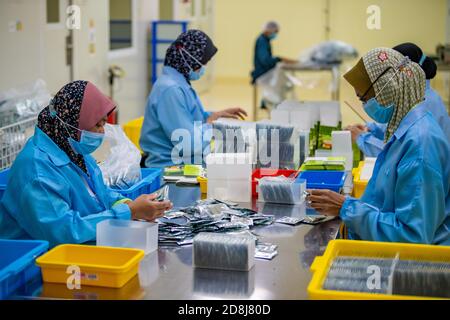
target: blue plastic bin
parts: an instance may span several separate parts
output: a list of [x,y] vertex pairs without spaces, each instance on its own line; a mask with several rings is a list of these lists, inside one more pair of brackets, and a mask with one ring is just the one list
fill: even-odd
[[7,168],[9,169],[5,169],[1,171],[0,172],[0,201],[6,189],[7,184],[9,176],[9,170],[11,169]]
[[149,194],[154,192],[160,188],[162,184],[163,178],[163,168],[142,168],[142,180],[131,187],[127,189],[116,189],[110,188],[110,190],[114,191],[119,193],[125,197],[133,200],[143,194]]
[[0,300],[5,299],[17,290],[25,285],[33,279],[40,276],[40,269],[35,263],[35,259],[47,251],[49,244],[47,241],[33,240],[0,240]]
[[344,184],[346,177],[346,171],[302,171],[297,179],[306,179],[307,183],[307,189],[328,189],[339,193]]

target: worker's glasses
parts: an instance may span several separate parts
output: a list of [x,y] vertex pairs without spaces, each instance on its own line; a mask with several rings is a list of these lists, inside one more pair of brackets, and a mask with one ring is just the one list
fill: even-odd
[[[367,100],[365,98],[368,93],[370,90],[379,79],[391,69],[393,69],[394,68],[390,66],[384,70],[375,80],[368,88],[364,93],[362,96],[358,96],[359,100],[362,102],[366,102]],[[390,81],[389,79],[388,83]]]
[[392,69],[394,70],[394,74],[392,76],[380,90],[375,96],[375,98],[379,95],[391,80],[396,76],[398,72],[403,70],[403,69],[407,64],[411,62],[411,61],[408,56],[405,56],[398,64],[395,68],[391,66],[390,66],[383,71],[368,88],[364,93],[362,96],[358,96],[359,100],[363,102],[364,104],[367,100],[365,98],[369,91],[377,81],[391,69]]

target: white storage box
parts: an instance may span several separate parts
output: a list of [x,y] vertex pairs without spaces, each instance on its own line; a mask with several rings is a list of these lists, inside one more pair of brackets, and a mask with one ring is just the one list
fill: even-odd
[[243,202],[251,202],[251,179],[213,179],[208,177],[207,186],[207,197],[224,201]]
[[234,179],[247,180],[251,179],[253,167],[252,155],[249,153],[212,153],[206,156],[207,174],[208,180],[213,179]]
[[158,249],[158,223],[125,220],[109,219],[98,223],[96,227],[97,241],[97,246],[103,246],[118,247],[142,249],[148,254]]
[[352,148],[351,133],[350,131],[332,131],[332,150],[335,152],[344,152],[342,153],[352,152]]
[[321,126],[325,126],[334,127],[338,126],[339,122],[340,122],[342,117],[341,116],[340,106],[339,102],[335,101],[318,102],[319,106],[320,104],[320,122]]

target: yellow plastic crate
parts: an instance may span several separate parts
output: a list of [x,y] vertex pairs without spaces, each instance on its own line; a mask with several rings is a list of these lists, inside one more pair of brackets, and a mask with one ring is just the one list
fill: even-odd
[[43,282],[62,283],[66,284],[68,279],[71,274],[67,272],[69,266],[79,266],[81,275],[80,285],[119,288],[123,286],[138,273],[139,262],[144,256],[144,251],[139,249],[118,248],[95,246],[66,244],[64,245],[59,245],[37,259],[36,262],[41,268],[43,278]]
[[142,152],[142,150],[140,147],[139,141],[141,132],[142,124],[143,126],[144,117],[139,117],[141,118],[134,119],[123,125],[123,129],[128,138],[135,144],[138,149]]
[[40,297],[55,299],[67,299],[90,300],[139,300],[144,298],[145,292],[143,288],[141,287],[138,274],[120,288],[113,288],[89,286],[81,286],[80,289],[69,289],[66,284],[44,282],[42,286]]
[[207,194],[207,178],[200,176],[196,178],[198,179],[197,180],[200,184],[200,189],[202,194]]
[[362,169],[364,165],[364,161],[360,161],[358,167],[353,169],[352,171],[353,179],[353,189],[352,196],[356,198],[360,198],[363,194],[368,183],[368,180],[360,180],[360,174]]
[[366,241],[346,240],[331,240],[323,256],[316,257],[310,269],[313,274],[312,279],[308,286],[307,290],[308,294],[311,299],[337,299],[342,300],[346,299],[361,300],[376,299],[391,300],[432,299],[434,298],[424,297],[367,293],[327,290],[321,288],[327,276],[330,267],[334,259],[339,256],[348,256],[372,258],[394,258],[398,253],[401,260],[418,260],[432,262],[450,262],[450,246],[425,245],[419,244],[391,243]]

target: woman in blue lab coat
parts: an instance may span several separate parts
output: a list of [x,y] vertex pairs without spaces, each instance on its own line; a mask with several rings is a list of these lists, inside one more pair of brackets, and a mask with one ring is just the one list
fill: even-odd
[[450,157],[450,143],[435,119],[427,109],[421,106],[425,93],[426,82],[425,74],[418,64],[410,61],[397,51],[387,48],[377,48],[368,52],[344,77],[354,88],[363,105],[366,112],[375,122],[388,124],[384,140],[386,145],[377,158],[372,176],[361,199],[349,197],[327,190],[310,190],[309,202],[318,212],[328,215],[339,216],[347,227],[349,238],[376,241],[422,243],[429,244],[450,245],[450,166],[448,165]]
[[[425,100],[421,103],[426,105],[425,107],[433,115],[450,142],[450,118],[441,97],[430,87],[430,80],[436,76],[437,67],[433,60],[425,55],[419,47],[412,43],[404,43],[392,48],[410,58],[414,62],[418,63],[424,71],[426,76],[426,81]],[[384,147],[384,136],[386,129],[386,125],[373,122],[368,122],[367,126],[361,125],[355,125],[347,127],[352,133],[353,140],[357,143],[359,148],[366,156],[373,157],[377,157]]]
[[245,111],[239,108],[233,108],[213,113],[205,111],[195,91],[191,85],[191,81],[199,80],[206,71],[206,65],[216,53],[217,49],[209,37],[200,30],[189,30],[178,37],[167,50],[162,74],[157,79],[148,98],[140,140],[140,145],[142,149],[148,156],[145,163],[147,167],[156,166],[160,167],[183,163],[188,164],[202,164],[203,156],[207,151],[210,141],[207,134],[210,128],[207,124],[221,117],[233,118],[237,119],[247,115]]
[[51,245],[66,243],[82,243],[96,239],[96,223],[106,219],[143,219],[151,221],[162,215],[165,210],[171,207],[170,202],[154,202],[154,195],[144,195],[133,201],[124,198],[117,193],[109,191],[104,184],[101,172],[94,159],[90,154],[98,148],[102,142],[104,134],[104,127],[107,115],[115,109],[114,103],[100,92],[92,83],[85,81],[75,81],[64,86],[56,95],[49,104],[39,115],[34,136],[27,143],[11,167],[8,185],[0,204],[0,238],[15,239],[37,239],[49,241]]

